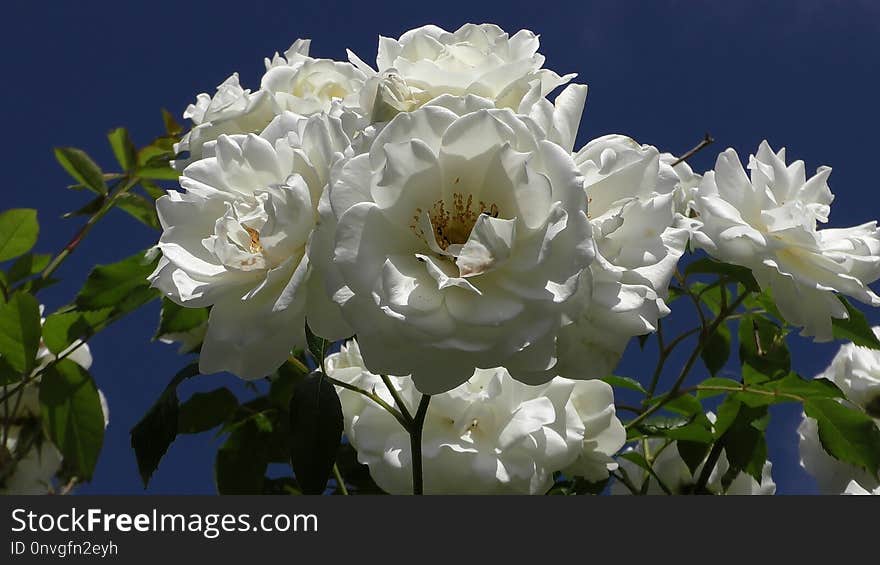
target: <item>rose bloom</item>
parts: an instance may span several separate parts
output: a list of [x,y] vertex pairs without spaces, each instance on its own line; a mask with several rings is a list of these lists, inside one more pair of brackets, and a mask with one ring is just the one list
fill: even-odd
[[[701,474],[705,462],[700,464],[693,474],[679,452],[677,442],[667,442],[661,438],[652,438],[648,440],[648,449],[656,477],[651,476],[647,471],[627,459],[619,458],[621,472],[625,472],[637,489],[642,489],[648,481],[647,495],[667,494],[658,482],[657,476],[671,494],[691,494]],[[764,465],[760,482],[746,472],[739,472],[725,489],[722,479],[730,468],[726,453],[722,452],[706,483],[706,488],[710,493],[718,495],[774,495],[776,487],[771,475],[772,464],[768,460]],[[612,494],[631,494],[628,488],[616,480],[612,486]],[[626,449],[644,455],[643,445],[639,441],[637,446]]]
[[183,156],[174,161],[174,167],[181,171],[190,163],[202,158],[204,144],[216,140],[220,135],[229,134],[259,133],[274,118],[275,113],[271,96],[265,91],[252,92],[240,86],[238,74],[234,73],[218,87],[214,96],[204,93],[199,94],[195,104],[189,105],[183,115],[184,119],[189,119],[193,124],[192,130],[183,136],[180,142],[173,147],[177,154],[189,152],[189,156]]
[[276,112],[289,111],[304,116],[330,111],[334,101],[339,101],[345,106],[356,106],[366,75],[350,63],[324,59],[317,59],[308,56],[308,42],[298,39],[282,58],[276,53],[272,61],[266,60],[267,70],[261,80],[261,90],[270,93],[274,101]]
[[412,111],[436,97],[447,94],[460,96],[474,94],[491,100],[494,105],[524,112],[520,107],[524,100],[530,104],[572,79],[574,74],[562,77],[547,69],[542,69],[544,57],[538,53],[539,44],[538,35],[524,29],[511,36],[494,24],[465,24],[453,33],[431,25],[407,31],[398,39],[380,37],[375,71],[349,51],[350,60],[370,77],[361,97],[361,106],[372,121],[387,121],[400,112]]
[[694,234],[694,242],[718,260],[750,268],[763,289],[770,289],[780,311],[790,324],[803,327],[801,335],[815,337],[816,341],[832,340],[832,318],[847,318],[847,312],[835,293],[845,294],[873,306],[880,305],[880,299],[867,285],[880,277],[880,234],[875,221],[848,228],[818,230],[817,223],[827,222],[833,196],[827,184],[830,168],[821,166],[813,177],[806,179],[802,160],[786,166],[784,149],[775,154],[765,140],[749,161],[750,179],[746,174],[735,151],[730,148],[718,156],[715,170],[704,175],[693,205],[703,226]]
[[[615,414],[612,388],[602,381],[577,382],[559,378],[540,386],[528,386],[516,381],[502,368],[488,370],[478,369],[467,383],[431,398],[422,435],[424,491],[428,494],[544,494],[553,484],[553,472],[560,471],[592,481],[604,480],[617,466],[611,456],[625,443],[625,430]],[[377,404],[358,393],[339,387],[345,422],[345,432],[362,463],[368,465],[372,478],[384,490],[392,494],[412,493],[410,437],[397,420]],[[326,359],[327,375],[378,395],[393,406],[393,398],[379,377],[365,370],[356,341],[349,341],[340,351]],[[409,378],[390,377],[391,382],[411,413],[415,413],[421,396]]]
[[357,155],[334,169],[311,259],[358,338],[368,369],[381,374],[411,374],[420,391],[433,394],[450,390],[472,377],[475,368],[505,367],[514,378],[533,384],[548,382],[555,374],[557,332],[577,308],[574,301],[581,273],[594,257],[581,173],[565,149],[546,139],[544,130],[527,117],[494,106],[485,98],[444,96],[411,113],[400,114],[379,132],[368,153]]
[[321,284],[311,281],[307,249],[317,218],[317,204],[326,184],[330,168],[348,149],[348,140],[336,119],[320,115],[307,118],[284,112],[259,135],[220,136],[216,142],[205,145],[205,157],[185,168],[179,184],[187,192],[171,191],[156,202],[163,231],[158,244],[163,256],[150,281],[178,305],[194,307],[212,306],[200,358],[200,370],[206,374],[225,370],[247,379],[264,377],[283,363],[294,346],[304,344],[304,316],[309,312],[314,328],[330,338],[343,336],[325,325],[332,323],[337,310],[323,307],[328,303]]
[[[827,369],[815,377],[830,380],[843,392],[848,405],[865,412],[874,419],[876,424],[880,427],[880,351],[869,349],[849,343],[842,345]],[[802,467],[815,478],[819,491],[824,494],[840,494],[849,489],[853,481],[863,489],[872,490],[880,487],[880,477],[871,475],[867,471],[833,458],[822,447],[818,434],[818,426],[815,420],[804,416],[798,429],[800,454]],[[873,328],[874,333],[880,337],[880,325]]]
[[591,141],[573,157],[583,175],[597,257],[579,288],[584,306],[571,324],[561,330],[559,374],[571,378],[598,378],[610,374],[615,368],[630,338],[655,331],[659,319],[670,312],[664,301],[670,281],[687,244],[694,223],[681,214],[685,188],[678,174],[654,147],[640,144],[625,136],[609,135]]

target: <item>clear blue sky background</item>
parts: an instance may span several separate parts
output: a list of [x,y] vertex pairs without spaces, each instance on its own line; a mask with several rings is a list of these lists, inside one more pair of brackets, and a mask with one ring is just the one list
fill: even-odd
[[[791,157],[804,159],[810,172],[823,163],[834,168],[830,183],[836,197],[830,225],[849,226],[879,217],[877,169],[880,87],[880,4],[869,0],[841,2],[661,2],[411,2],[266,2],[260,1],[38,2],[6,1],[0,31],[0,58],[4,79],[0,94],[0,113],[6,133],[1,142],[5,175],[3,207],[35,207],[43,224],[37,251],[56,252],[79,226],[80,220],[60,220],[61,214],[82,205],[86,195],[65,190],[69,180],[53,160],[52,146],[79,145],[108,167],[113,163],[104,135],[111,127],[126,125],[140,144],[161,132],[160,107],[179,115],[199,92],[210,91],[236,69],[245,84],[257,88],[264,57],[285,49],[298,37],[313,38],[313,55],[342,59],[349,47],[367,61],[374,60],[378,34],[396,36],[410,28],[432,22],[452,30],[464,22],[495,22],[512,33],[523,27],[540,33],[547,66],[561,73],[576,72],[590,87],[579,143],[606,133],[624,133],[672,152],[684,152],[710,130],[718,142],[691,162],[698,171],[709,169],[718,151],[732,145],[744,159],[766,136],[774,147],[787,145]],[[111,422],[93,483],[79,488],[82,493],[144,493],[129,444],[129,431],[184,362],[171,347],[149,341],[159,316],[154,306],[132,316],[93,340],[93,375],[110,400]],[[41,295],[50,310],[69,302],[93,264],[118,260],[152,244],[157,235],[116,210],[98,227],[59,272],[65,281]],[[166,456],[147,493],[212,493],[212,459],[219,440],[205,433],[179,439]],[[798,467],[794,432],[800,413],[784,408],[775,412],[770,434],[770,453],[780,493],[811,492],[815,485]],[[810,377],[826,366],[837,347],[792,340],[795,369]],[[620,374],[644,375],[655,360],[632,351]],[[187,386],[183,394],[226,384],[241,392],[240,382],[225,374]],[[870,312],[870,321],[880,323],[878,312]]]

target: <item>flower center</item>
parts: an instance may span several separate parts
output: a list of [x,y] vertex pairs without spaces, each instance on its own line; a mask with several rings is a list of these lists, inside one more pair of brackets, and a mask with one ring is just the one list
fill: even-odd
[[259,231],[253,228],[247,226],[243,226],[245,230],[246,230],[250,237],[249,251],[253,254],[258,254],[263,252],[263,247],[260,241],[260,235]]
[[[452,194],[453,200],[449,210],[444,200],[438,200],[432,206],[428,214],[430,218],[433,230],[433,236],[438,246],[445,251],[452,245],[461,245],[466,243],[480,214],[490,215],[494,218],[499,217],[499,208],[495,203],[487,204],[481,200],[475,208],[473,195],[465,195],[457,192]],[[411,228],[421,239],[425,240],[426,235],[418,224],[423,210],[417,207]]]

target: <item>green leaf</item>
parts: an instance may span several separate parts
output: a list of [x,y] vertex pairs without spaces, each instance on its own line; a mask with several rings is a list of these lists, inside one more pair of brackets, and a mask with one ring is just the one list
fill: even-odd
[[154,203],[149,201],[139,194],[130,192],[117,196],[115,206],[124,211],[137,220],[149,227],[157,230],[161,230],[161,225],[159,221]]
[[227,439],[217,452],[215,462],[215,481],[219,494],[262,494],[264,487],[266,469],[269,461],[265,435],[258,427],[254,419],[249,419],[232,431]]
[[85,312],[69,311],[55,313],[47,317],[42,329],[44,343],[51,352],[57,355],[65,350],[74,342],[79,339],[84,339],[93,334],[100,325],[107,320],[112,313],[112,309],[105,309]]
[[704,462],[711,447],[711,439],[710,442],[684,441],[678,441],[676,445],[679,454],[686,464],[691,474],[695,475],[698,467]]
[[703,258],[690,263],[685,270],[685,276],[696,274],[714,274],[721,275],[730,280],[741,283],[749,290],[755,292],[760,292],[760,287],[749,269],[741,266],[722,263],[709,258]]
[[178,428],[179,401],[177,395],[177,388],[183,381],[198,374],[198,365],[194,362],[178,372],[151,408],[137,424],[131,430],[131,445],[135,453],[139,472],[145,488],[164,455],[177,436]]
[[166,132],[170,136],[174,136],[178,135],[183,132],[183,128],[175,119],[170,112],[163,108],[161,111]]
[[291,462],[298,482],[305,494],[320,494],[325,488],[333,467],[343,430],[343,417],[341,403],[334,387],[319,372],[315,372],[297,385],[289,407],[291,435]]
[[308,375],[293,364],[289,362],[285,362],[276,372],[272,380],[268,397],[273,404],[286,410],[288,407],[296,385]]
[[6,304],[0,305],[0,355],[13,370],[21,374],[29,374],[34,367],[36,355],[39,347],[41,334],[39,305],[36,299],[28,294],[19,292],[12,296]]
[[106,194],[108,190],[101,170],[87,154],[81,150],[69,147],[61,147],[54,150],[55,156],[58,161],[61,165],[77,182],[96,193],[101,194]]
[[730,353],[730,345],[731,339],[730,332],[726,325],[722,323],[707,337],[701,352],[702,359],[711,375],[716,375],[718,371],[722,369],[728,361]]
[[748,315],[741,319],[739,325],[739,339],[740,345],[739,354],[743,372],[744,381],[749,384],[782,378],[790,372],[791,362],[790,355],[786,340],[787,331],[780,327],[769,319],[759,315]]
[[646,394],[648,393],[638,381],[630,377],[610,375],[600,379],[613,387],[623,388]]
[[873,349],[880,349],[880,341],[873,332],[871,327],[863,313],[852,305],[846,298],[838,295],[838,299],[842,302],[845,307],[849,317],[845,319],[832,318],[832,325],[833,335],[835,339],[850,341],[856,345]]
[[77,477],[87,480],[91,479],[103,443],[104,433],[104,416],[97,388],[86,370],[69,360],[62,360],[47,368],[41,378],[39,395],[43,425],[49,437],[63,455],[65,465],[72,469]]
[[183,333],[191,331],[199,327],[207,321],[209,316],[209,310],[206,308],[190,308],[181,306],[163,297],[160,315],[160,322],[155,337],[157,339],[169,334]]
[[208,392],[194,394],[180,406],[178,416],[178,433],[191,434],[204,432],[222,424],[234,413],[238,406],[238,401],[233,393],[225,388],[219,388]]
[[77,210],[65,213],[62,217],[65,219],[78,216],[86,216],[91,215],[100,210],[106,202],[108,197],[102,194],[100,194],[78,209]]
[[717,316],[720,312],[723,304],[722,299],[722,292],[724,289],[720,279],[711,284],[707,284],[700,282],[695,282],[690,285],[690,289],[702,302],[706,304],[712,313]]
[[880,467],[880,432],[874,420],[859,410],[848,408],[834,399],[811,398],[804,405],[806,415],[817,420],[820,441],[825,451],[837,459],[864,469],[873,475],[877,474]]
[[128,130],[122,127],[113,130],[108,133],[108,139],[116,159],[124,171],[130,171],[136,167],[137,163],[137,150],[132,142]]
[[147,277],[152,273],[158,260],[146,261],[144,253],[141,252],[116,263],[96,266],[89,275],[85,284],[76,297],[76,304],[79,309],[94,310],[112,306],[116,312],[129,312],[159,296],[158,291],[150,287]]
[[51,259],[51,255],[47,254],[37,254],[27,253],[14,262],[8,271],[9,282],[14,283],[42,272],[48,265]]
[[166,195],[166,191],[159,186],[155,183],[149,180],[141,179],[140,185],[141,185],[146,193],[154,200]]
[[739,389],[742,385],[737,381],[727,378],[713,377],[703,381],[698,385],[697,398],[700,399],[708,398],[724,394],[728,394],[733,391],[719,390],[712,390],[711,387],[719,387]]
[[0,214],[0,262],[19,257],[32,249],[38,239],[39,229],[36,209],[9,209]]
[[734,476],[737,472],[744,471],[760,482],[767,455],[767,447],[764,434],[769,416],[766,407],[751,407],[741,404],[720,440],[723,444],[725,453],[730,466],[730,474]]
[[687,394],[683,394],[668,402],[664,407],[666,409],[685,416],[690,416],[703,415],[703,409],[701,403],[696,397]]
[[332,344],[328,341],[314,334],[306,319],[305,328],[305,332],[308,348],[310,353],[319,367],[324,371],[324,361],[327,351]]

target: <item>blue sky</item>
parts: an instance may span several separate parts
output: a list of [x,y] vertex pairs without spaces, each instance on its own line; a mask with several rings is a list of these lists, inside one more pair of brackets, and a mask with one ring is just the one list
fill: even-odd
[[[299,2],[155,1],[147,2],[8,2],[0,28],[0,60],[5,77],[0,94],[0,110],[7,133],[0,142],[6,174],[3,207],[33,207],[39,210],[42,229],[37,251],[54,253],[69,239],[81,221],[60,219],[61,214],[83,205],[85,195],[64,190],[69,181],[54,161],[50,148],[60,145],[80,146],[109,167],[113,162],[104,134],[115,126],[125,125],[140,144],[161,132],[160,107],[179,115],[199,92],[210,91],[235,70],[246,85],[257,88],[265,57],[287,48],[297,37],[311,37],[313,56],[343,58],[348,47],[368,61],[374,60],[378,34],[393,36],[428,22],[452,29],[466,22],[495,22],[512,33],[524,27],[540,33],[548,67],[561,73],[576,72],[590,88],[578,144],[607,133],[624,133],[668,151],[683,153],[709,130],[718,142],[691,161],[699,172],[712,167],[716,153],[733,146],[744,159],[766,137],[774,147],[787,146],[790,158],[804,159],[810,172],[820,165],[833,166],[830,184],[836,195],[830,225],[845,226],[872,220],[878,215],[875,135],[880,129],[880,57],[876,41],[880,28],[880,5],[872,2],[578,2]],[[110,400],[111,422],[94,481],[79,490],[90,493],[143,493],[127,432],[184,362],[171,347],[149,341],[159,316],[155,306],[131,316],[92,341],[93,375]],[[152,244],[157,235],[120,212],[110,213],[59,272],[64,281],[41,295],[50,311],[71,300],[92,264],[116,261]],[[147,493],[213,493],[212,462],[218,440],[206,434],[179,439],[164,459]],[[774,476],[781,493],[810,492],[815,486],[798,468],[794,431],[800,415],[793,409],[776,410],[769,437]],[[809,377],[826,367],[837,346],[791,340],[796,370]],[[183,393],[225,385],[241,391],[241,384],[229,375],[206,378],[185,388]],[[642,376],[654,362],[632,350],[620,373]],[[880,323],[880,312],[870,312],[869,320]]]

